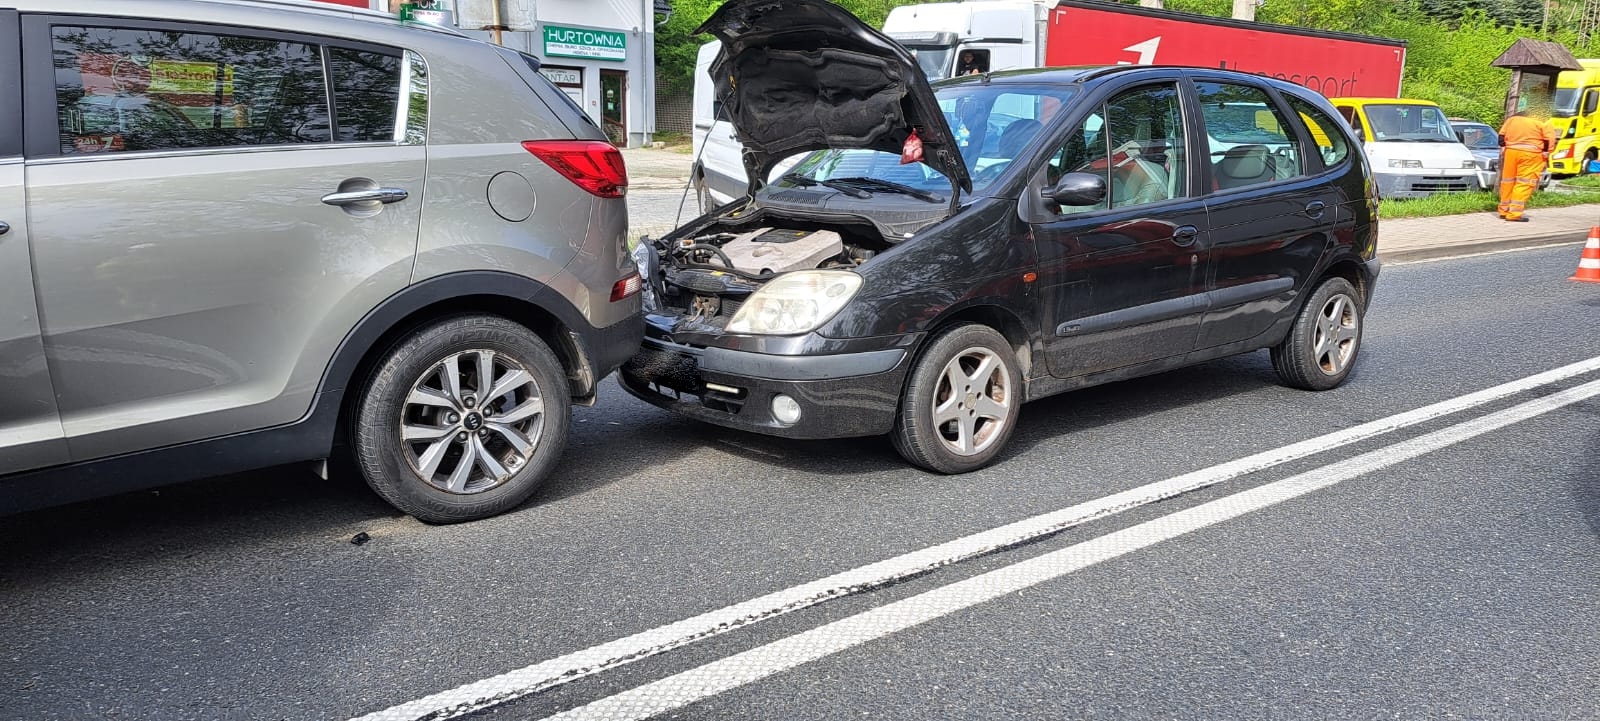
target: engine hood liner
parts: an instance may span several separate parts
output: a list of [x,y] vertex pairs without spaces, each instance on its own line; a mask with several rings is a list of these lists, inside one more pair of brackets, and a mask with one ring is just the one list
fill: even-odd
[[962,190],[971,192],[971,180],[933,93],[914,58],[903,47],[827,0],[734,0],[719,7],[696,32],[709,32],[722,42],[722,49],[710,69],[717,95],[744,148],[743,159],[749,178],[752,197],[762,186],[773,167],[787,157],[814,150],[859,148],[899,154],[913,130],[923,144],[923,162],[947,176]]

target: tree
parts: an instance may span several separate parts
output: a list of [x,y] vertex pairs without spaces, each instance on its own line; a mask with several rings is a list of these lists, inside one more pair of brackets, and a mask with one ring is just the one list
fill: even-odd
[[[656,68],[658,94],[691,93],[693,86],[693,74],[699,47],[713,39],[710,35],[695,36],[694,32],[723,2],[719,0],[674,0],[672,17],[667,23],[656,29]],[[890,10],[901,5],[912,4],[918,0],[836,0],[838,4],[874,28],[881,28]]]

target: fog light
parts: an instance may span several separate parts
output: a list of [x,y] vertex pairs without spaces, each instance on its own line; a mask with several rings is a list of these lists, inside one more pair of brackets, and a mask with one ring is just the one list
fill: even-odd
[[772,400],[772,414],[777,421],[786,425],[792,425],[801,418],[801,409],[797,401],[787,395],[779,394]]

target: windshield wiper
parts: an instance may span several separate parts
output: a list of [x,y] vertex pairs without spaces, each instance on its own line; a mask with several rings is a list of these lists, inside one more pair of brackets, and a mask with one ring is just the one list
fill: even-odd
[[819,181],[812,178],[794,173],[783,175],[780,179],[804,187],[813,187],[819,185],[833,189],[858,199],[867,199],[871,197],[871,193],[849,185],[842,185],[831,179]]
[[845,183],[864,186],[878,190],[903,194],[933,203],[943,203],[946,199],[939,195],[895,182],[872,178],[858,176],[834,179],[828,182]]

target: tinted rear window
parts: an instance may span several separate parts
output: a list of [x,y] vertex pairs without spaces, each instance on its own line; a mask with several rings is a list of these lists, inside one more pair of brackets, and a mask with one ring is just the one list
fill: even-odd
[[61,145],[63,154],[325,142],[332,140],[320,49],[312,45],[242,36],[120,28],[57,25],[51,29]]
[[402,57],[395,55],[330,47],[329,56],[336,111],[338,141],[347,142],[386,141],[393,140],[402,80]]

